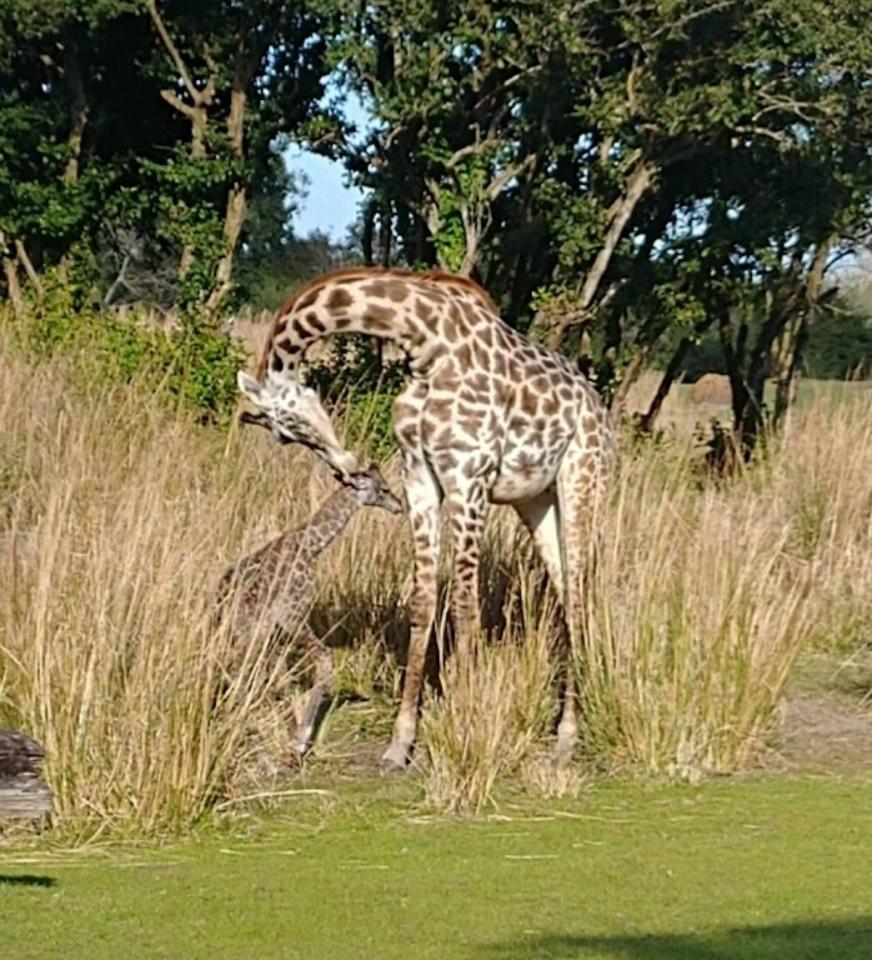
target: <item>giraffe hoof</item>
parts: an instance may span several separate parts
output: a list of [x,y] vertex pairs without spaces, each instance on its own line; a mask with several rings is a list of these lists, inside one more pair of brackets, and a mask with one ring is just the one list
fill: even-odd
[[311,745],[308,741],[297,740],[297,741],[292,742],[291,746],[293,751],[298,758],[301,759],[308,753]]
[[381,767],[384,772],[397,772],[405,770],[408,764],[408,749],[401,744],[392,743],[382,756],[381,761]]

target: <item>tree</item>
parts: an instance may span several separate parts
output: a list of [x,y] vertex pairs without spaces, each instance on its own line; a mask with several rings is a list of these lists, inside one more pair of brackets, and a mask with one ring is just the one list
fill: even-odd
[[33,0],[12,0],[3,8],[0,47],[0,162],[4,276],[11,295],[15,295],[20,273],[32,261],[35,273],[72,258],[93,277],[94,266],[116,272],[96,278],[113,297],[132,285],[127,278],[136,270],[166,277],[166,264],[173,251],[179,264],[170,299],[204,305],[212,314],[222,306],[231,288],[234,258],[244,231],[248,206],[261,188],[272,189],[275,144],[319,122],[324,70],[323,20],[313,4],[288,5],[272,1],[210,4],[202,0],[109,0],[38,3]]
[[377,2],[363,8],[350,0],[337,3],[342,23],[332,51],[347,86],[373,108],[374,131],[360,143],[346,139],[338,148],[361,184],[374,191],[370,217],[386,222],[381,247],[392,230],[397,230],[404,258],[410,263],[434,263],[466,275],[480,268],[494,218],[494,206],[503,195],[516,191],[534,169],[538,159],[536,138],[528,128],[523,103],[543,98],[539,85],[552,50],[571,34],[564,21],[543,17],[540,5],[527,3],[451,2],[433,4],[419,0],[409,0],[401,4]]
[[[408,0],[400,5],[338,3],[345,20],[336,44],[347,84],[370,102],[377,126],[362,145],[345,144],[348,166],[373,193],[363,243],[371,255],[378,221],[381,257],[390,257],[392,232],[406,261],[478,272],[510,321],[581,357],[607,396],[621,402],[631,381],[664,338],[673,342],[660,397],[669,389],[693,343],[709,329],[719,329],[735,392],[736,430],[749,451],[766,420],[761,390],[766,371],[779,362],[781,405],[789,397],[819,298],[826,295],[827,255],[838,256],[861,234],[869,214],[869,36],[854,3],[816,0],[722,0],[704,5],[690,0],[428,4]],[[747,338],[752,316],[764,317],[753,342]],[[653,423],[659,399],[645,418]]]

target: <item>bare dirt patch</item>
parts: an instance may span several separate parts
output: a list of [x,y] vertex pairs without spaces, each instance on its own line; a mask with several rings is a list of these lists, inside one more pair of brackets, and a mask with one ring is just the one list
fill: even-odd
[[783,702],[778,728],[778,742],[765,757],[764,766],[786,772],[842,773],[864,769],[872,770],[872,707],[865,703],[857,703],[838,697],[795,696]]

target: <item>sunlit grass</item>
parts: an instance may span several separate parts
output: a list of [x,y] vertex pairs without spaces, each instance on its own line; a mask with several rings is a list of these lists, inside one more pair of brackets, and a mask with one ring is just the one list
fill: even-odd
[[[57,835],[77,841],[184,832],[217,807],[240,811],[245,795],[277,789],[294,770],[286,746],[294,705],[276,702],[274,674],[255,635],[242,657],[212,620],[215,586],[227,563],[309,516],[334,483],[307,452],[278,447],[263,431],[204,428],[172,412],[141,384],[70,389],[61,359],[34,365],[0,343],[0,723],[25,729],[45,744]],[[872,619],[872,418],[867,397],[798,412],[764,461],[728,483],[710,484],[693,468],[694,450],[682,439],[625,450],[605,516],[600,559],[588,596],[586,643],[576,663],[582,688],[582,745],[570,773],[553,774],[547,763],[557,705],[554,679],[557,618],[529,546],[509,510],[494,510],[485,576],[502,621],[474,663],[446,666],[442,694],[426,692],[416,764],[424,797],[438,810],[481,811],[506,782],[550,795],[572,793],[590,772],[620,768],[692,776],[747,767],[766,738],[792,662],[802,648],[867,643]],[[405,521],[364,509],[318,567],[318,628],[340,647],[337,692],[370,702],[369,727],[384,737],[396,707],[412,565]],[[329,759],[334,722],[328,719],[314,753]],[[386,473],[399,491],[396,463]]]

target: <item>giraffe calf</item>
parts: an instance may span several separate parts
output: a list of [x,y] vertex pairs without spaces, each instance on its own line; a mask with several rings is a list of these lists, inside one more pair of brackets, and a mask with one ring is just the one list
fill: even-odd
[[319,556],[343,529],[361,506],[377,506],[394,513],[402,512],[403,508],[377,469],[372,467],[340,478],[341,486],[318,509],[309,522],[298,528],[280,535],[258,550],[236,561],[222,576],[217,593],[218,622],[226,625],[236,645],[242,647],[253,642],[260,633],[271,660],[283,654],[281,638],[293,640],[314,657],[315,681],[307,696],[302,718],[294,734],[293,747],[302,756],[311,746],[318,709],[333,680],[332,656],[327,646],[311,627],[309,617],[315,595],[314,566]]

